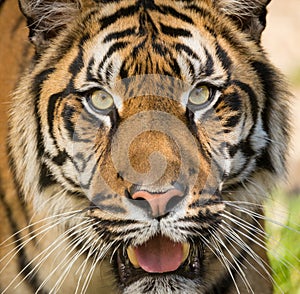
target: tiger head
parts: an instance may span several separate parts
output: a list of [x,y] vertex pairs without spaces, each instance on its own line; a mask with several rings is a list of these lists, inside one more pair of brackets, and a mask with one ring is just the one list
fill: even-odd
[[[67,239],[78,246],[79,253],[94,259],[94,265],[109,262],[113,277],[123,293],[211,293],[224,279],[236,281],[237,288],[256,287],[251,281],[254,271],[269,276],[268,268],[264,265],[265,253],[257,249],[255,242],[264,243],[261,238],[255,239],[253,235],[261,214],[261,204],[267,192],[284,172],[285,158],[288,135],[286,92],[281,77],[269,62],[260,44],[261,33],[264,29],[267,0],[245,1],[216,0],[188,1],[151,0],[109,1],[36,1],[20,0],[21,9],[28,20],[31,40],[37,52],[31,67],[23,76],[15,94],[11,113],[9,146],[16,177],[28,202],[32,203],[37,211],[46,210],[48,215],[60,218],[59,226],[68,232]],[[235,285],[223,283],[224,291]]]

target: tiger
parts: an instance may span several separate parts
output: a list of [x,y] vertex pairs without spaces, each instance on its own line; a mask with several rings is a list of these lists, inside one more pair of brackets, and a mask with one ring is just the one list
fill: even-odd
[[[1,2],[1,42],[7,53],[2,58],[1,80],[2,98],[2,142],[7,123],[7,148],[1,147],[1,174],[0,293],[165,293],[222,294],[241,293],[273,294],[274,280],[268,259],[267,236],[264,227],[264,201],[278,182],[285,177],[290,136],[289,107],[291,96],[283,76],[270,61],[262,45],[261,36],[266,24],[267,6],[271,0],[79,0],[19,0],[19,8],[16,1]],[[12,95],[6,93],[15,87]]]

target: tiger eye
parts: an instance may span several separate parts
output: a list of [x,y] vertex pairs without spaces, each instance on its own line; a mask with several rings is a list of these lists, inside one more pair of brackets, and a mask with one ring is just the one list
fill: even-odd
[[103,90],[97,90],[93,92],[90,97],[90,102],[95,109],[100,111],[104,111],[109,109],[114,105],[114,101],[112,95],[111,95],[107,92]]
[[203,85],[195,88],[190,92],[189,98],[189,102],[194,105],[198,106],[203,104],[209,100],[210,96],[210,90],[208,87],[208,86]]

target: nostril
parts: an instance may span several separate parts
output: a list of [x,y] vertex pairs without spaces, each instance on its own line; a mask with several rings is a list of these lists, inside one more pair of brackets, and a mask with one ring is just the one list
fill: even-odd
[[139,198],[133,199],[133,201],[134,205],[142,209],[148,213],[151,214],[151,207],[148,201],[141,197],[137,197]]
[[181,196],[175,196],[171,198],[167,203],[166,208],[165,207],[166,212],[169,212],[175,208],[175,205],[176,207],[178,203],[179,204],[183,199],[183,197]]
[[146,191],[137,191],[132,195],[132,199],[137,200],[133,203],[137,206],[148,212],[152,212],[152,216],[157,218],[158,217],[164,215],[169,212],[182,200],[184,195],[183,192],[177,189],[171,189],[163,193],[153,193]]

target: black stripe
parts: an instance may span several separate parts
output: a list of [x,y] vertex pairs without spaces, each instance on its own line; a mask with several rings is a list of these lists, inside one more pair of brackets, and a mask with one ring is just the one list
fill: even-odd
[[193,19],[188,16],[187,15],[177,11],[177,10],[170,6],[164,6],[164,5],[160,7],[160,9],[162,14],[166,14],[170,15],[174,17],[190,24],[194,24]]
[[[227,95],[222,95],[222,99],[226,104],[227,105],[223,108],[226,108],[226,106],[230,108],[230,112],[231,111],[236,113],[227,119],[225,123],[222,125],[226,128],[229,128],[229,131],[233,130],[234,127],[240,122],[242,115],[241,111],[242,107],[242,103],[240,95],[235,90],[234,92]],[[219,113],[221,109],[217,109],[216,112],[218,114],[218,118],[222,121],[222,113],[219,114]]]
[[78,189],[82,190],[82,186],[77,184],[78,183],[75,183],[72,179],[68,177],[63,174],[62,175],[67,183],[71,186],[76,190]]
[[41,191],[46,188],[52,185],[57,184],[56,180],[49,169],[46,165],[47,164],[42,163],[41,166],[39,177],[39,187],[40,191]]
[[54,68],[50,68],[43,71],[34,78],[33,84],[31,92],[32,92],[32,96],[35,97],[34,110],[37,127],[36,132],[37,144],[38,156],[41,157],[44,153],[45,149],[44,148],[44,141],[43,136],[41,130],[41,116],[39,111],[40,95],[44,81],[48,78],[49,75],[53,73],[55,69]]
[[[143,40],[133,47],[132,52],[132,56],[137,56],[137,55],[141,49],[142,50],[145,49],[145,44],[147,40],[145,39],[143,39]],[[136,66],[139,65],[141,66],[140,63],[137,63]]]
[[[108,228],[112,228],[112,230],[115,230],[115,228],[126,227],[126,231],[127,233],[127,229],[131,231],[135,231],[137,229],[130,229],[127,227],[134,224],[138,224],[138,222],[137,221],[128,219],[129,220],[123,219],[124,220],[116,219],[112,220],[99,218],[100,217],[95,217],[96,222],[100,224],[103,229],[103,230],[107,230]],[[93,203],[91,203],[91,212],[93,213],[92,209],[98,209],[98,206]],[[122,232],[123,234],[125,233],[123,232]]]
[[57,149],[59,149],[56,136],[55,137],[54,130],[54,123],[56,120],[56,111],[59,107],[63,100],[65,98],[72,93],[76,92],[75,91],[73,87],[73,80],[75,77],[74,75],[66,87],[62,92],[56,93],[51,95],[48,100],[47,115],[47,119],[49,131],[49,133],[53,141],[56,148]]
[[102,79],[99,81],[96,76],[94,76],[93,72],[93,68],[95,64],[95,59],[93,56],[89,61],[87,69],[86,80],[89,81],[93,81],[97,83],[101,83]]
[[130,36],[135,34],[137,28],[136,27],[132,27],[124,30],[111,33],[106,36],[103,41],[105,43],[107,43],[113,40],[118,40],[125,37]]
[[178,43],[174,45],[176,46],[175,47],[176,51],[180,52],[183,51],[189,56],[200,61],[201,60],[197,54],[189,47],[183,44],[179,43]]
[[[55,52],[57,54],[52,54],[47,63],[45,67],[46,68],[54,68],[56,64],[62,60],[67,54],[71,49],[75,42],[76,38],[70,37],[69,33],[60,43],[56,49]],[[36,55],[37,59],[38,62],[41,57],[41,55],[37,56]]]
[[[251,64],[253,68],[259,77],[260,81],[262,82],[264,93],[266,96],[266,100],[261,115],[263,123],[263,128],[270,138],[270,132],[271,113],[273,109],[274,98],[276,97],[276,93],[277,91],[276,87],[277,79],[272,68],[267,64],[257,61],[253,61]],[[273,173],[277,172],[276,171],[272,159],[267,147],[262,153],[260,157],[257,160],[257,165],[262,168],[266,169]],[[288,126],[283,125],[281,126],[285,136],[288,137],[287,131],[285,128]],[[282,159],[284,162],[284,154],[282,154],[283,158]],[[284,115],[288,115],[287,113]]]
[[136,5],[132,5],[125,8],[122,8],[117,11],[114,13],[101,19],[100,18],[101,28],[99,29],[103,30],[109,26],[113,24],[119,19],[127,17],[132,16],[139,11],[140,8]]
[[258,76],[263,86],[263,91],[267,98],[265,102],[265,106],[262,111],[263,127],[267,134],[270,134],[270,126],[269,124],[271,120],[271,113],[273,108],[272,105],[272,101],[276,95],[276,82],[274,74],[274,70],[268,65],[261,62],[255,61],[254,60],[251,64],[252,68],[254,69]]
[[[206,17],[210,19],[212,19],[215,21],[212,23],[216,23],[215,19],[211,13],[212,12],[202,7],[200,7],[195,4],[189,4],[191,5],[187,5],[183,8],[187,9],[192,10],[192,11],[198,13],[196,14],[200,14],[200,17]],[[187,1],[185,2],[190,3],[190,0],[187,0],[189,1]]]
[[67,131],[68,131],[68,136],[69,134],[70,139],[73,139],[74,134],[75,130],[74,125],[72,121],[73,115],[78,112],[77,111],[76,108],[70,105],[65,104],[62,113],[63,120],[64,122],[64,126]]
[[229,78],[230,76],[230,70],[232,66],[232,61],[226,51],[217,43],[216,46],[216,53],[222,64],[222,67],[228,72]]
[[234,28],[232,26],[228,27],[222,26],[221,28],[221,32],[220,32],[223,38],[225,38],[227,41],[231,46],[233,50],[240,52],[240,54],[245,55],[249,55],[249,48],[245,47],[242,40],[241,40],[236,37],[240,35],[238,34],[235,29],[233,29],[237,27],[235,25]]
[[[99,65],[98,69],[98,73],[101,73],[102,67],[103,69],[104,64],[108,58],[109,58],[116,52],[121,49],[125,48],[128,44],[128,42],[124,42],[120,41],[121,42],[117,42],[110,46],[110,47],[108,51],[103,58],[100,64]],[[99,75],[100,77],[100,74]]]
[[169,49],[161,43],[155,42],[152,45],[153,51],[163,57],[166,57],[167,54],[169,54]]
[[113,68],[113,61],[111,61],[107,66],[105,72],[105,78],[106,84],[110,84],[112,78]]
[[257,120],[259,108],[257,100],[257,97],[254,91],[251,87],[251,86],[245,83],[238,80],[235,80],[231,82],[238,87],[244,92],[247,94],[250,100],[251,108],[251,112],[254,125],[255,124]]
[[59,92],[61,93],[53,94],[49,97],[47,111],[47,119],[48,123],[49,133],[53,141],[56,148],[57,150],[58,148],[58,146],[56,137],[54,133],[54,125],[56,110],[56,105],[57,103],[61,103],[61,101],[64,95],[63,92]]
[[127,85],[128,81],[127,82],[128,74],[128,69],[126,60],[127,59],[123,60],[120,70],[119,74],[121,78],[122,82],[122,83],[125,87],[126,89],[126,93],[128,89],[128,83]]
[[52,158],[52,160],[56,165],[60,166],[64,165],[68,158],[71,159],[67,153],[66,150],[62,150],[64,151],[59,151],[57,156],[56,154],[56,156]]
[[206,77],[211,76],[214,72],[214,64],[213,59],[211,55],[206,48],[204,48],[205,52],[207,58],[205,66],[205,73]]
[[204,29],[214,38],[216,39],[217,37],[217,33],[216,32],[213,28],[208,25],[204,25]]
[[[68,70],[73,76],[73,78],[78,74],[83,67],[84,66],[83,57],[83,50],[84,52],[83,46],[79,45],[79,51],[77,55],[74,59],[72,63],[70,65]],[[85,35],[82,39],[82,41],[85,40],[86,36]]]
[[188,108],[187,108],[186,112],[185,116],[186,115],[188,123],[188,127],[197,140],[198,144],[198,148],[204,158],[207,162],[210,162],[212,157],[210,152],[206,149],[204,147],[202,142],[201,144],[201,141],[199,137],[198,129],[195,122],[194,117],[194,112]]
[[[237,28],[235,23],[233,20],[232,25],[225,26],[223,25],[218,27],[219,32],[218,30],[217,34],[222,36],[234,49],[235,50],[241,52],[241,54],[245,55],[250,50],[237,38],[238,34],[235,33],[236,29],[240,29],[241,28]],[[211,11],[210,11],[205,8],[192,4],[193,5],[187,5],[186,4],[185,9],[189,9],[201,15],[199,16],[201,17],[205,17],[208,23],[216,24],[220,22],[218,18],[211,14]],[[214,37],[216,37],[216,31],[210,28],[206,25],[205,24],[205,29]],[[185,1],[189,3],[191,1]],[[235,29],[232,28],[234,27]]]
[[173,71],[172,77],[173,76],[174,76],[175,73],[178,78],[182,77],[181,76],[181,69],[176,59],[171,56],[170,57],[169,61],[168,59],[169,64]]
[[[153,40],[155,40],[159,32],[159,31],[155,23],[152,19],[150,15],[148,13],[144,13],[139,16],[139,30],[138,34],[141,36],[145,36],[149,37],[150,33],[152,34],[151,36]],[[150,32],[149,33],[149,28],[151,27],[152,31]]]
[[194,84],[196,82],[195,69],[194,65],[191,61],[190,59],[186,58],[185,57],[185,61],[188,66],[189,72],[190,74],[193,79],[191,84]]
[[229,154],[229,155],[232,159],[238,151],[239,150],[239,146],[236,144],[232,145],[228,143],[227,143]]
[[273,161],[270,154],[268,150],[268,145],[263,151],[260,156],[256,159],[257,166],[260,168],[266,169],[272,173],[276,173],[276,170],[274,166]]
[[164,34],[174,37],[192,37],[192,34],[188,30],[180,28],[176,28],[162,24],[161,22],[160,24],[161,32]]

